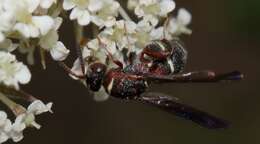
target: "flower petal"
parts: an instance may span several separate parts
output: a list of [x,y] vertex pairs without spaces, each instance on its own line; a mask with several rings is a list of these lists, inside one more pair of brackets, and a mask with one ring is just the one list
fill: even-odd
[[79,18],[77,19],[79,24],[82,25],[88,25],[90,22],[91,18],[89,12],[86,10],[84,11],[83,12],[80,16],[81,17],[77,17]]
[[60,27],[63,21],[64,20],[60,17],[58,17],[54,19],[54,30],[58,30]]
[[77,7],[73,8],[73,9],[70,14],[70,20],[72,20],[77,19],[81,14],[82,16],[82,12],[83,10]]
[[162,0],[160,4],[161,11],[160,12],[160,16],[167,16],[168,13],[174,10],[176,5],[174,1],[170,0]]
[[5,38],[4,34],[1,32],[0,33],[0,42],[3,42]]
[[54,24],[54,19],[49,16],[45,15],[47,16],[33,16],[32,19],[34,25],[35,23],[35,26],[39,28],[42,35],[46,35],[49,31],[49,30],[53,28]]
[[62,42],[58,41],[57,43],[50,51],[52,58],[57,61],[62,61],[66,59],[70,51],[70,50],[67,49]]
[[56,0],[41,0],[40,6],[45,9],[46,9],[50,8],[52,4],[56,2]]
[[21,63],[19,63],[20,65],[18,72],[16,73],[15,77],[18,81],[19,82],[22,84],[27,84],[31,79],[31,74],[27,66],[26,66]]
[[75,7],[75,4],[70,0],[64,0],[63,4],[63,8],[66,10],[69,10]]
[[14,30],[16,30],[21,33],[24,37],[29,38],[30,36],[30,31],[27,25],[22,23],[18,23],[14,26]]
[[27,2],[26,6],[28,6],[28,9],[30,13],[34,12],[36,10],[40,3],[40,0],[24,0]]
[[27,109],[28,114],[29,113],[33,113],[34,115],[38,115],[43,113],[46,112],[51,112],[52,114],[52,112],[51,108],[53,103],[48,103],[46,106],[42,101],[38,100],[36,100],[30,104]]
[[103,7],[103,2],[100,0],[99,1],[95,0],[90,0],[90,2],[88,6],[89,11],[94,12],[95,12],[99,10]]
[[191,23],[192,16],[191,15],[186,9],[182,8],[180,9],[179,9],[178,13],[177,20],[183,24],[183,25],[187,25]]

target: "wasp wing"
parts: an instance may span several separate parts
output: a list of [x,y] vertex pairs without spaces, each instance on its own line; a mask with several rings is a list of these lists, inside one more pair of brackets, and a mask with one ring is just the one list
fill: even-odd
[[229,73],[219,74],[214,73],[216,72],[210,71],[196,71],[194,72],[182,73],[170,75],[160,75],[148,74],[143,76],[149,81],[168,82],[184,83],[191,82],[215,82],[229,80],[240,80],[243,78],[243,74],[242,74],[238,71],[234,71]]
[[170,113],[183,118],[187,120],[190,120],[200,125],[201,126],[211,129],[215,129],[226,128],[228,127],[228,122],[225,121],[209,114],[205,112],[198,110],[190,106],[177,102],[173,99],[169,97],[165,96],[157,96],[159,95],[154,96],[154,94],[148,93],[150,94],[145,94],[140,97],[137,97],[136,100],[145,104],[151,105]]

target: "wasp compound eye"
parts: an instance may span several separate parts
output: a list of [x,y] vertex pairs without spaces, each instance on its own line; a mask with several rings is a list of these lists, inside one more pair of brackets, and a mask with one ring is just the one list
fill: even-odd
[[89,87],[92,91],[98,91],[100,88],[102,84],[102,81],[107,69],[106,65],[105,65],[101,63],[95,63],[91,64],[88,68],[86,78],[87,78],[87,82]]

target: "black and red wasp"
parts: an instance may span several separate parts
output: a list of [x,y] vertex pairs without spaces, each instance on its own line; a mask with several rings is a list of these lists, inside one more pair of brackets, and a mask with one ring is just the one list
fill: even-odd
[[[234,71],[229,73],[217,74],[212,71],[183,72],[187,59],[187,52],[179,40],[174,39],[170,41],[166,40],[159,40],[153,41],[144,48],[140,54],[124,67],[119,61],[113,59],[114,63],[119,66],[116,68],[108,68],[106,64],[101,63],[98,61],[94,61],[89,64],[85,73],[82,65],[83,76],[76,75],[62,62],[59,63],[63,68],[71,74],[77,77],[85,80],[90,90],[96,92],[103,86],[108,94],[112,97],[123,100],[134,101],[153,106],[175,115],[194,122],[204,127],[211,129],[225,128],[228,127],[228,123],[224,120],[222,120],[205,112],[203,112],[185,104],[180,103],[170,97],[154,93],[147,93],[146,91],[152,83],[172,82],[170,83],[205,82],[216,82],[229,80],[230,81],[242,79],[243,75],[238,71]],[[83,59],[80,53],[79,58],[83,66]],[[79,48],[78,51],[82,51]]]

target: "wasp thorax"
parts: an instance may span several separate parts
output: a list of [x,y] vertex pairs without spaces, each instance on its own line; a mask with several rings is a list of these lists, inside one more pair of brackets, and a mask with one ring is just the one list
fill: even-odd
[[86,76],[88,85],[91,90],[94,91],[98,91],[101,87],[103,79],[107,69],[107,66],[101,63],[97,62],[96,62],[89,65]]

